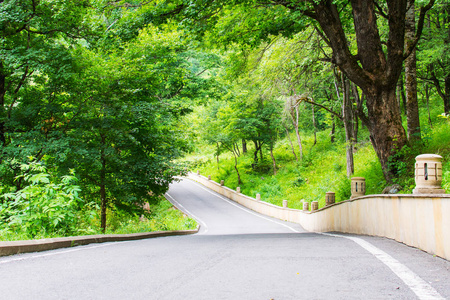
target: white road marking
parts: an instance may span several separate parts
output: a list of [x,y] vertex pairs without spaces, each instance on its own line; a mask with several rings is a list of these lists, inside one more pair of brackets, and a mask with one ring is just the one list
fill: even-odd
[[401,263],[397,260],[385,252],[366,241],[360,238],[349,236],[338,235],[336,234],[320,233],[323,235],[335,237],[348,239],[353,241],[372,254],[378,259],[391,269],[391,271],[403,281],[416,295],[420,299],[445,299],[429,284],[412,271],[406,266]]
[[194,181],[190,180],[192,182],[202,189],[228,203],[248,213],[258,217],[276,224],[287,228],[294,232],[299,233],[301,232],[293,228],[288,225],[281,223],[257,213],[250,210],[218,194],[204,187],[200,184]]
[[170,198],[170,200],[169,201],[183,211],[193,218],[199,223],[200,223],[204,230],[201,234],[206,234],[208,231],[208,227],[205,222],[193,214],[177,201],[168,193],[164,194]]

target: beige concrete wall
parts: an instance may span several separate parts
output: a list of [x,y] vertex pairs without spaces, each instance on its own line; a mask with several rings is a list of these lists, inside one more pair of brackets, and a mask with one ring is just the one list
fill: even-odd
[[190,174],[189,178],[194,180],[242,205],[262,214],[284,220],[301,224],[306,230],[314,232],[326,232],[331,231],[387,237],[450,260],[450,195],[369,195],[338,203],[321,209],[315,212],[309,212],[281,207],[240,194],[203,176]]

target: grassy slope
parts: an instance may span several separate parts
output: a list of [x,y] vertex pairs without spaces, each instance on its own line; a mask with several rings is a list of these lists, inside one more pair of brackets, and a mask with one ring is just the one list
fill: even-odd
[[[239,158],[239,168],[242,180],[241,189],[244,194],[255,197],[256,193],[260,193],[262,200],[281,206],[283,199],[288,199],[290,208],[301,208],[301,200],[309,201],[318,201],[321,208],[325,203],[325,193],[329,191],[336,192],[336,201],[342,201],[348,199],[350,195],[350,181],[346,176],[345,144],[341,134],[335,143],[330,143],[329,130],[318,133],[316,146],[312,147],[313,135],[303,134],[304,161],[297,163],[294,158],[287,137],[277,142],[274,152],[278,167],[277,175],[273,176],[269,154],[265,152],[265,162],[258,172],[252,169],[253,157],[253,149],[249,148],[249,153]],[[414,187],[413,168],[415,154],[428,153],[435,153],[443,156],[443,187],[450,192],[450,124],[446,119],[434,118],[433,122],[434,128],[430,129],[426,120],[422,120],[422,128],[426,142],[424,146],[414,147],[408,150],[409,158],[405,158],[403,169],[396,181],[404,187],[403,193],[410,193]],[[356,146],[355,161],[355,176],[366,178],[367,194],[375,194],[380,193],[386,185],[382,174],[381,167],[372,146],[368,141],[368,134],[366,130],[361,130],[359,142]],[[199,153],[186,157],[188,161],[194,162],[192,171],[200,170],[203,175],[211,175],[214,181],[225,180],[225,185],[231,188],[237,188],[237,177],[232,156],[225,154],[220,156],[219,168],[212,149],[207,146],[201,146]],[[295,144],[295,137],[292,133],[291,139]],[[432,112],[436,117],[438,112]],[[425,115],[426,111],[420,114]]]

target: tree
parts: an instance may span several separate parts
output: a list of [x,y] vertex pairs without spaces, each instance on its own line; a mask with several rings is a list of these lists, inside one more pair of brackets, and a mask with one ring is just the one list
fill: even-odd
[[98,27],[92,20],[92,11],[89,0],[82,0],[78,2],[58,0],[45,1],[23,0],[6,0],[0,2],[0,125],[0,143],[3,147],[9,143],[8,135],[15,132],[14,121],[10,121],[13,110],[17,109],[20,105],[23,90],[32,83],[42,82],[45,73],[50,70],[56,72],[63,76],[65,72],[64,67],[68,57],[65,42],[69,43],[78,39],[91,37],[92,31],[90,27]]
[[[395,176],[397,170],[391,160],[402,159],[394,155],[407,143],[406,133],[401,123],[400,111],[396,99],[396,84],[403,68],[403,61],[411,54],[421,35],[426,12],[432,7],[435,1],[430,0],[427,5],[421,7],[416,33],[412,43],[405,47],[405,24],[408,0],[389,0],[385,2],[360,0],[346,2],[328,0],[318,1],[230,1],[179,1],[175,2],[167,0],[156,6],[160,15],[173,16],[182,12],[185,23],[191,22],[191,31],[204,33],[207,28],[214,30],[216,39],[223,42],[230,41],[256,45],[271,35],[283,34],[290,35],[307,27],[305,16],[314,21],[310,25],[317,26],[332,51],[332,56],[328,59],[337,65],[349,79],[361,88],[366,99],[367,111],[367,125],[371,135],[371,140],[381,164],[385,178],[389,183]],[[379,25],[380,20],[386,22],[388,30],[386,38],[380,34]],[[356,46],[349,37],[354,34],[356,42]]]
[[428,20],[426,28],[426,32],[423,39],[419,45],[421,51],[417,53],[421,64],[419,70],[420,78],[433,85],[443,102],[443,112],[450,115],[450,41],[450,33],[449,29],[450,19],[450,4],[446,1],[439,1],[437,5],[433,8],[428,16]]

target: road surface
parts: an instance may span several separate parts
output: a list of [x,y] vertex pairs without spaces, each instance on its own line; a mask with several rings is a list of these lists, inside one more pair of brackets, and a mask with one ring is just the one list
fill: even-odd
[[37,253],[24,254],[0,258],[0,299],[258,299],[436,299],[450,299],[450,262],[396,242],[383,238],[337,234],[319,234],[306,232],[298,225],[269,218],[250,211],[190,180],[172,184],[166,196],[177,206],[197,219],[201,226],[199,234],[188,236],[167,237],[136,241],[97,244]]

